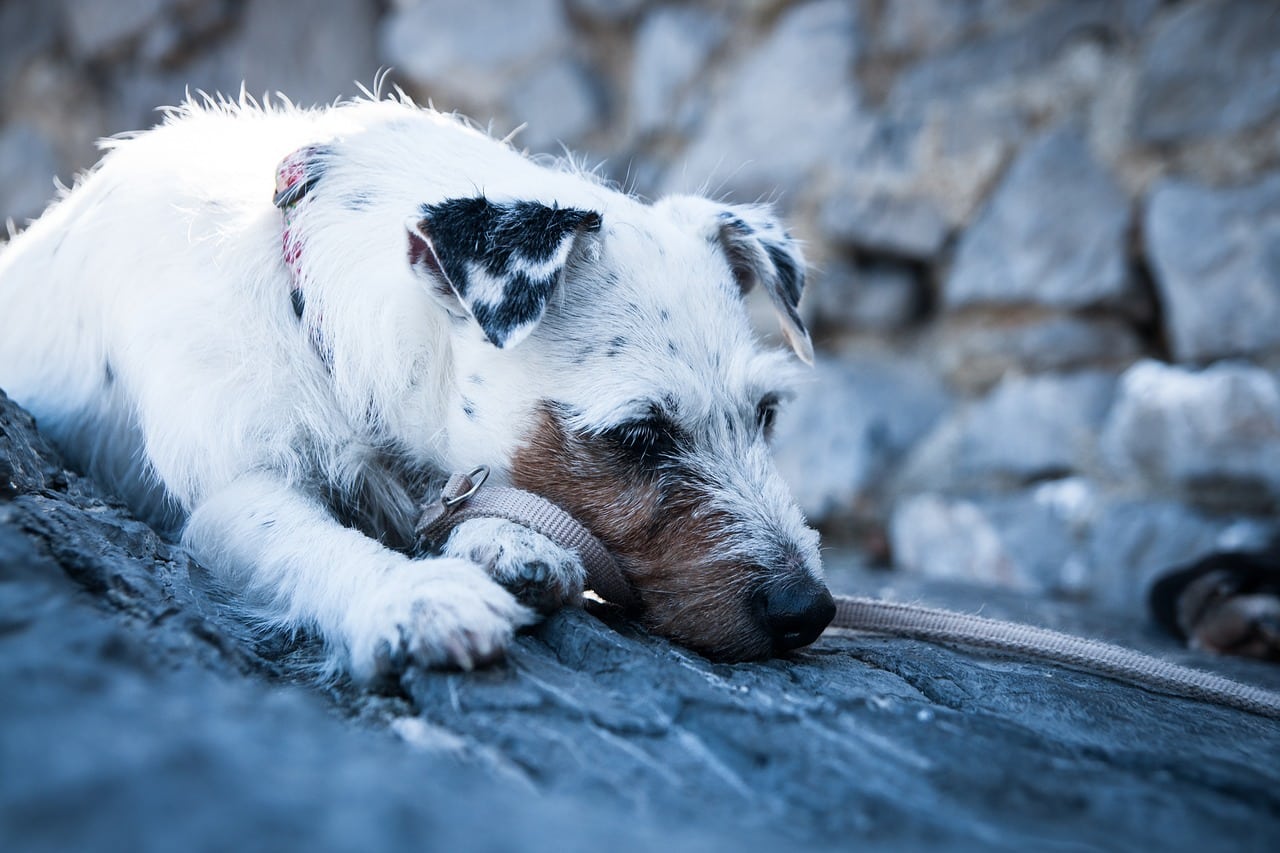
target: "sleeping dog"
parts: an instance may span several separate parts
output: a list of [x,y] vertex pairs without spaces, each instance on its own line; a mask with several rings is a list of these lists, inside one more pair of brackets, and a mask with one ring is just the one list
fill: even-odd
[[175,535],[238,596],[247,617],[278,630],[311,632],[325,640],[333,667],[367,680],[411,664],[469,667],[501,656],[515,629],[583,594],[583,568],[577,554],[507,520],[477,519],[458,526],[438,555],[411,552],[418,505],[450,472],[488,465],[495,479],[540,494],[578,518],[611,550],[642,604],[641,619],[648,628],[720,660],[753,659],[808,644],[832,618],[816,542],[769,458],[769,429],[797,369],[789,353],[761,348],[750,327],[742,296],[755,285],[768,292],[794,353],[809,362],[812,348],[797,310],[805,267],[797,247],[768,209],[676,195],[648,205],[564,164],[539,164],[458,120],[396,98],[358,100],[321,110],[207,100],[173,109],[157,129],[106,142],[100,164],[0,252],[0,387],[25,406],[79,467],[113,485],[145,519]]

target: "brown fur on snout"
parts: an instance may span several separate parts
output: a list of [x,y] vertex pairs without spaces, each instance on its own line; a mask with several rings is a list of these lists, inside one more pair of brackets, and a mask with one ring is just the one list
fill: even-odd
[[525,445],[514,456],[511,473],[514,485],[550,499],[589,528],[614,554],[644,604],[641,620],[649,629],[719,660],[741,660],[765,657],[772,651],[772,640],[752,614],[750,597],[764,570],[723,556],[731,551],[726,532],[731,519],[710,507],[705,488],[674,465],[645,470],[607,437],[583,435],[568,429],[550,406],[542,411]]

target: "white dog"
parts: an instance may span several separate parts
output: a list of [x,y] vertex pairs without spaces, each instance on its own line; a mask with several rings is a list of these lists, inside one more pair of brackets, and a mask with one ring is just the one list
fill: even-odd
[[757,282],[771,294],[790,342],[806,361],[812,353],[796,309],[804,274],[799,251],[766,209],[676,196],[649,206],[564,166],[544,167],[456,120],[397,99],[363,100],[317,111],[241,103],[186,103],[156,129],[107,143],[101,164],[0,253],[0,386],[30,411],[79,466],[114,485],[144,517],[173,532],[244,601],[248,612],[277,628],[314,631],[328,643],[333,662],[361,678],[394,672],[407,663],[468,666],[500,656],[516,627],[581,594],[584,572],[575,554],[512,522],[481,519],[458,527],[440,556],[409,553],[418,506],[449,472],[488,464],[495,478],[544,495],[580,519],[612,550],[643,604],[643,621],[652,629],[723,660],[757,657],[810,642],[832,617],[816,543],[768,458],[766,436],[791,370],[783,353],[761,351],[750,330],[741,294]]

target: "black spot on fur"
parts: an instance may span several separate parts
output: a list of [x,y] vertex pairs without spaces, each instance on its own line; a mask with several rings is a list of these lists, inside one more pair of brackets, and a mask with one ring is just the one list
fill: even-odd
[[622,336],[615,336],[611,340],[605,353],[606,357],[614,357],[621,353],[629,344],[628,340]]
[[104,385],[109,388],[114,384],[116,376],[110,361],[104,363]]
[[295,288],[290,291],[290,298],[293,311],[298,319],[302,318],[305,308],[305,299],[300,288]]
[[[513,330],[537,321],[544,311],[550,295],[559,280],[561,269],[550,270],[541,276],[531,275],[524,267],[547,264],[562,248],[565,240],[573,239],[579,230],[596,231],[602,226],[599,213],[526,201],[499,204],[479,197],[449,200],[420,208],[424,218],[420,226],[430,239],[441,270],[458,296],[495,346],[502,347]],[[501,299],[494,303],[474,298],[468,270],[471,265],[478,265],[488,275],[504,283]]]
[[659,320],[664,323],[669,322],[671,317],[669,311],[665,308],[660,310],[659,315]]
[[363,192],[357,192],[349,195],[343,199],[342,204],[345,209],[355,212],[360,212],[370,209],[374,203],[374,199],[371,193]]
[[675,341],[667,340],[667,346],[668,352],[673,355],[679,355],[679,349],[674,342]]
[[475,420],[476,416],[476,410],[474,404],[471,400],[464,398],[463,401],[462,410],[465,416],[470,420]]
[[483,377],[478,374],[472,374],[468,377],[468,381],[472,384],[477,386],[481,386],[485,385]]

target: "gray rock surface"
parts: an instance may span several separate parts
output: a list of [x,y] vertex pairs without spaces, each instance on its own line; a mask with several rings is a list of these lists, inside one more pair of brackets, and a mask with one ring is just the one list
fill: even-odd
[[858,18],[854,6],[839,0],[816,0],[786,10],[768,39],[727,77],[725,90],[712,101],[707,117],[667,179],[666,189],[689,190],[703,184],[717,193],[731,192],[737,201],[752,201],[798,185],[827,157],[832,146],[848,146],[858,133],[858,97],[850,81],[859,42]]
[[987,585],[1088,599],[1119,614],[1141,612],[1148,588],[1157,575],[1215,551],[1264,548],[1280,531],[1273,516],[1204,513],[1169,498],[1132,497],[1100,488],[1094,481],[1079,476],[1047,481],[1017,493],[955,495],[915,494],[896,504],[888,528],[895,565],[911,575],[930,580],[969,580]]
[[1154,490],[1171,492],[1189,500],[1209,505],[1250,506],[1267,512],[1280,504],[1280,381],[1269,371],[1243,363],[1220,362],[1199,372],[1146,360],[1132,367],[1122,376],[1114,405],[1103,431],[1102,447],[1119,475],[1142,482]]
[[1008,374],[1031,374],[1089,368],[1124,369],[1143,353],[1143,345],[1133,327],[1122,318],[1106,315],[1085,317],[1070,313],[1002,310],[997,312],[973,311],[951,316],[937,331],[933,346],[938,371],[957,387],[971,391],[986,390]]
[[1005,487],[1091,470],[1097,453],[1096,440],[1111,402],[1115,381],[1108,373],[1086,372],[1077,374],[1030,377],[1009,376],[984,398],[956,409],[916,445],[899,475],[899,487],[911,492]]
[[1280,16],[1270,4],[1241,0],[1183,4],[1158,25],[1143,52],[1135,123],[1137,135],[1145,141],[1160,142],[1238,131],[1280,113]]
[[[522,77],[538,60],[547,58],[568,39],[562,5],[556,0],[532,0],[515,4],[494,0],[412,0],[398,5],[381,26],[381,54],[407,78],[436,97],[452,101],[447,107],[460,105],[488,105],[500,103],[509,79]],[[475,117],[486,120],[488,115]]]
[[58,168],[56,153],[45,137],[34,128],[23,125],[12,125],[0,131],[0,211],[4,211],[17,222],[36,216],[48,203]]
[[[889,639],[835,635],[786,660],[732,666],[712,664],[615,620],[568,609],[519,640],[506,664],[471,674],[409,671],[399,696],[372,696],[341,683],[327,690],[306,686],[311,644],[255,637],[229,614],[223,597],[196,565],[60,464],[21,411],[0,395],[0,685],[7,700],[0,705],[0,845],[12,850],[280,849],[598,849],[603,837],[613,849],[772,849],[799,844],[811,849],[939,844],[1013,850],[1056,843],[1198,850],[1244,825],[1253,832],[1230,836],[1244,849],[1262,849],[1280,828],[1280,771],[1262,757],[1280,749],[1280,725],[1242,713],[1151,694],[1087,674]],[[1236,676],[1276,681],[1274,670],[1234,663]]]
[[853,264],[839,260],[826,264],[821,286],[806,293],[802,308],[811,319],[830,328],[842,330],[874,330],[889,332],[902,330],[921,318],[926,308],[927,286],[919,272],[907,264],[883,261],[861,264]]
[[1273,173],[1248,186],[1219,190],[1178,181],[1162,182],[1152,194],[1145,212],[1144,233],[1165,316],[1165,323],[1171,349],[1178,360],[1199,361],[1225,356],[1255,354],[1280,348],[1280,174]]
[[952,308],[978,303],[1033,304],[1064,308],[1123,303],[1132,289],[1127,272],[1125,243],[1129,217],[1128,201],[1113,179],[1093,158],[1081,138],[1070,130],[1051,133],[1028,147],[1011,168],[985,210],[960,241],[955,264],[944,289],[944,301]]
[[724,19],[696,7],[660,7],[644,18],[636,35],[635,52],[630,72],[631,114],[635,131],[644,134],[661,130],[672,124],[673,116],[691,118],[682,107],[696,76],[705,69],[713,52],[721,46],[728,33],[728,27]]
[[580,140],[598,126],[602,115],[601,97],[585,68],[578,62],[567,59],[546,65],[531,73],[512,88],[506,103],[507,113],[515,120],[529,125],[516,137],[516,144],[532,151],[562,153],[561,143],[567,145]]
[[922,368],[881,359],[868,358],[852,364],[820,362],[813,380],[805,384],[780,414],[774,444],[778,466],[807,516],[822,519],[850,507],[871,511],[898,459],[928,430],[947,408],[950,399],[942,386]]

